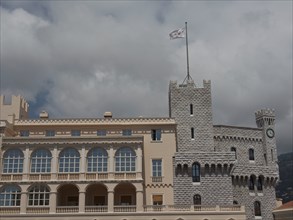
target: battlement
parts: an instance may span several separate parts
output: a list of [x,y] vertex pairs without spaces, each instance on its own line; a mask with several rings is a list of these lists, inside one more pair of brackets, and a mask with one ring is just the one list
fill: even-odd
[[28,118],[29,106],[28,102],[21,96],[19,94],[18,96],[12,95],[11,98],[10,102],[7,102],[4,95],[1,95],[0,98],[0,106],[1,112],[0,116],[1,120],[7,120],[11,121],[11,117],[14,119],[24,119]]
[[255,116],[256,120],[261,118],[266,117],[274,118],[275,116],[275,111],[276,110],[272,109],[266,108],[268,109],[262,109],[255,112]]
[[[173,88],[197,88],[194,82],[194,80],[187,80],[185,84],[178,84],[177,81],[170,81],[169,87],[170,89]],[[207,88],[210,89],[211,87],[211,80],[203,80],[203,88]]]
[[270,109],[269,108],[265,109],[262,109],[255,112],[256,123],[258,128],[262,128],[266,125],[274,125],[275,117],[275,113],[274,109]]

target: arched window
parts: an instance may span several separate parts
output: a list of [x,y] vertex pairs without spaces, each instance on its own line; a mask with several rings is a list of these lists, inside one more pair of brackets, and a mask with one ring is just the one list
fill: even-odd
[[201,196],[199,194],[195,194],[197,195],[194,195],[193,200],[194,205],[201,205]]
[[12,150],[8,150],[4,153],[3,162],[3,173],[22,173],[23,171],[23,164],[24,156],[22,151],[18,149],[10,149]]
[[195,182],[200,182],[200,164],[198,163],[194,163],[192,166],[192,181]]
[[231,152],[234,152],[235,154],[235,159],[237,159],[237,155],[236,148],[235,147],[231,147]]
[[258,178],[257,185],[257,189],[258,191],[262,191],[263,189],[263,183],[262,178],[260,175]]
[[50,191],[47,187],[42,185],[37,185],[39,186],[34,186],[30,191],[29,189],[28,205],[31,206],[48,206],[49,204],[49,199]]
[[51,172],[51,161],[52,157],[50,151],[43,149],[38,149],[33,152],[31,158],[31,172],[34,173],[46,173]]
[[108,155],[106,151],[104,149],[100,148],[94,148],[90,150],[87,157],[87,165],[88,163],[87,171],[90,172],[107,172]]
[[249,183],[249,190],[254,190],[255,182],[255,181],[253,176],[250,176]]
[[68,149],[64,149],[59,155],[59,172],[79,172],[79,165],[80,157],[79,153],[76,149],[72,148],[66,148]]
[[255,201],[254,204],[254,210],[255,216],[261,216],[261,205],[259,201]]
[[255,157],[254,159],[254,149],[249,149],[249,160],[254,161]]
[[20,203],[21,191],[18,187],[11,185],[5,187],[1,190],[0,197],[0,206],[20,206]]
[[136,155],[134,151],[131,148],[127,147],[123,147],[118,150],[115,155],[115,171],[118,172],[122,172],[126,171],[130,172],[134,172],[136,167]]

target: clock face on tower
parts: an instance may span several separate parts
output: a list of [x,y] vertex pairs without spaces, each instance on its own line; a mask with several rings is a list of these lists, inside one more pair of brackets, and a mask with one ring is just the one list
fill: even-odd
[[273,138],[274,136],[274,130],[270,128],[269,127],[266,131],[266,133],[269,138]]

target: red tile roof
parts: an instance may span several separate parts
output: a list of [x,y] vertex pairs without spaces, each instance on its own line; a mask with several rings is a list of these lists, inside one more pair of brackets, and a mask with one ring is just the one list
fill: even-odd
[[293,201],[289,201],[291,202],[288,202],[275,209],[275,210],[279,210],[293,208]]

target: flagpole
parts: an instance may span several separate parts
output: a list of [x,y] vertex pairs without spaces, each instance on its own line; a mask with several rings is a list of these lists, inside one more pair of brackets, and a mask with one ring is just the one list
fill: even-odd
[[187,22],[185,22],[185,26],[186,36],[186,48],[187,62],[187,79],[190,80],[189,67],[189,63],[188,48],[188,39],[187,26]]

